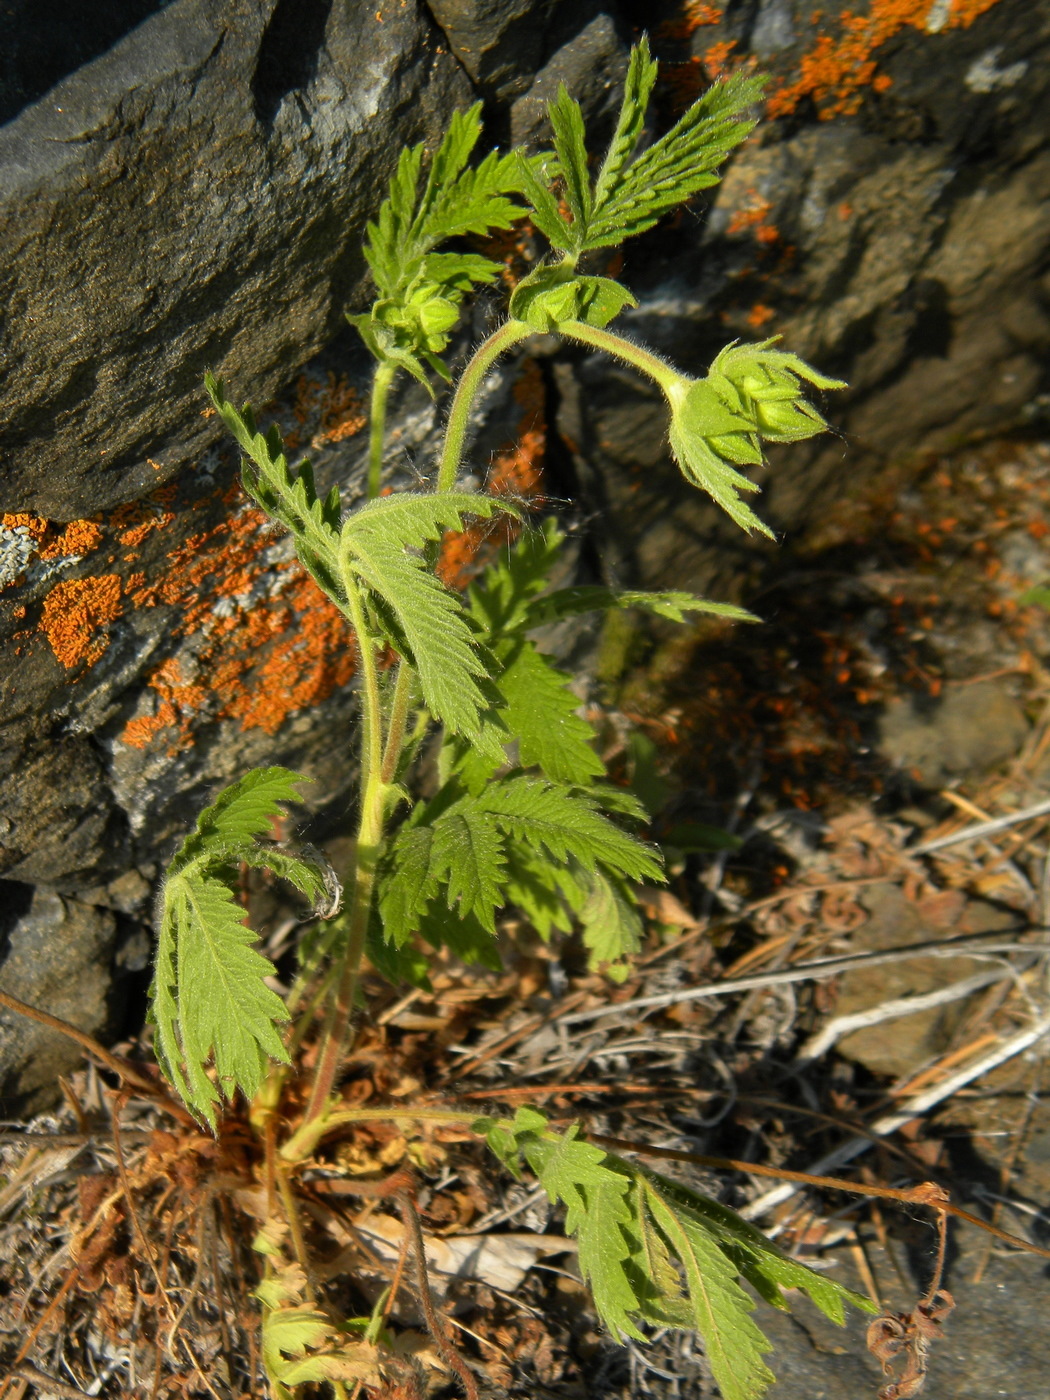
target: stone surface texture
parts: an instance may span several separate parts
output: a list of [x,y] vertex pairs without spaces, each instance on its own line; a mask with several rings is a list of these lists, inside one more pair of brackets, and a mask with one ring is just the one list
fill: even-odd
[[[368,363],[341,320],[368,300],[360,240],[404,142],[437,138],[450,110],[483,98],[493,139],[544,140],[542,105],[563,80],[582,96],[593,129],[607,129],[632,38],[645,26],[667,67],[657,114],[664,127],[717,74],[753,56],[771,73],[766,123],[736,158],[722,187],[630,248],[622,273],[641,301],[624,326],[689,369],[701,370],[726,339],[776,335],[852,386],[831,408],[838,434],[812,447],[776,453],[761,507],[780,529],[813,529],[838,496],[898,460],[1039,420],[1046,407],[1050,154],[1046,125],[1050,0],[775,0],[719,6],[514,0],[213,0],[75,10],[64,46],[47,48],[45,16],[17,3],[0,17],[0,99],[0,511],[0,906],[7,920],[3,985],[57,1009],[65,986],[84,992],[69,1016],[101,1030],[110,960],[149,920],[147,891],[202,800],[254,762],[285,763],[312,778],[313,811],[344,809],[353,769],[354,649],[341,620],[303,577],[288,545],[240,496],[234,457],[204,405],[200,379],[209,367],[283,425],[294,452],[310,451],[322,480],[360,489]],[[662,406],[630,373],[542,340],[493,379],[467,466],[528,493],[546,456],[602,528],[599,553],[617,579],[698,587],[744,575],[758,553],[681,484],[668,459]],[[419,389],[402,386],[394,404],[389,480],[409,482],[428,471],[442,416]],[[0,1044],[0,1070],[12,1096],[34,1092],[53,1063],[22,1035]],[[54,982],[36,984],[21,947],[55,943]],[[484,335],[490,311],[482,299],[461,345]]]

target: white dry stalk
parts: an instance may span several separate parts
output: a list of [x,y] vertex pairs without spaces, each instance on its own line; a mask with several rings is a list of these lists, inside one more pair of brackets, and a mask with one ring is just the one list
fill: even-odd
[[1045,800],[1020,811],[990,820],[974,824],[961,830],[932,840],[906,850],[905,854],[911,857],[929,854],[956,844],[984,837],[1032,819],[1050,814],[1050,800]]
[[557,1019],[562,1026],[573,1026],[632,1011],[658,1008],[710,997],[716,997],[789,983],[830,977],[856,969],[901,961],[917,957],[955,957],[964,955],[973,958],[997,956],[1007,953],[1031,953],[1041,951],[1034,945],[1002,940],[1001,935],[986,935],[978,937],[911,945],[905,948],[819,959],[789,968],[746,976],[634,999],[568,1014]]
[[830,1021],[804,1044],[796,1058],[794,1067],[798,1068],[821,1057],[840,1039],[854,1031],[935,1008],[962,999],[983,988],[1013,976],[1013,968],[985,971],[928,993],[895,998],[861,1011],[841,1015]]
[[[1032,1026],[1003,1041],[985,1056],[908,1101],[899,1109],[875,1121],[868,1129],[868,1135],[853,1137],[806,1169],[811,1176],[828,1175],[867,1151],[875,1139],[891,1134],[951,1096],[958,1090],[1033,1046],[1050,1031],[1050,1013],[1045,1013]],[[802,1189],[798,1184],[785,1182],[748,1203],[739,1213],[747,1219],[757,1219]]]

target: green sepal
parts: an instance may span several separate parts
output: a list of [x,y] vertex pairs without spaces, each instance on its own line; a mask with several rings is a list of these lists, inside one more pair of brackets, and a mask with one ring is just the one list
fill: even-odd
[[511,298],[510,315],[538,332],[555,332],[563,324],[579,320],[593,326],[604,327],[627,306],[638,306],[637,301],[624,286],[608,278],[578,274],[569,261],[540,266],[519,283]]

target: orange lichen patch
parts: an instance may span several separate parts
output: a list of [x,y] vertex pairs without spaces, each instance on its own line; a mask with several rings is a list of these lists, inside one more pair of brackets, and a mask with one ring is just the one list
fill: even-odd
[[176,660],[164,661],[146,682],[155,695],[155,712],[129,720],[120,738],[129,746],[143,748],[164,731],[175,750],[192,742],[192,725],[197,719],[237,719],[244,729],[259,728],[272,735],[293,712],[318,704],[350,680],[355,668],[352,634],[341,614],[320,592],[294,559],[268,564],[262,552],[271,540],[265,515],[251,507],[190,538],[170,553],[164,577],[147,585],[140,573],[129,580],[129,590],[137,607],[167,606],[175,610],[171,630],[176,639],[196,637],[194,675],[184,676]]
[[88,554],[98,547],[103,540],[103,532],[96,519],[75,520],[63,526],[45,518],[23,513],[5,513],[0,520],[0,528],[6,531],[17,531],[31,538],[37,546],[40,558],[48,561],[63,558]]
[[41,629],[46,635],[56,657],[66,668],[72,668],[83,662],[93,664],[105,651],[108,641],[102,629],[119,617],[122,611],[121,580],[117,574],[61,582],[50,591],[43,602]]
[[[771,201],[760,197],[752,189],[748,194],[748,204],[733,212],[726,232],[731,235],[740,233],[750,228],[756,229],[756,237],[761,237],[761,232],[771,227],[766,220],[773,207]],[[778,236],[774,228],[774,238]]]
[[[513,497],[527,501],[537,499],[541,492],[546,442],[545,389],[541,370],[535,361],[528,360],[513,390],[515,400],[524,408],[517,439],[494,455],[487,489],[491,495]],[[511,520],[496,522],[484,521],[459,533],[451,533],[444,538],[437,572],[444,582],[451,588],[464,588],[488,559],[513,536],[516,528]]]
[[659,26],[657,32],[660,38],[671,40],[686,40],[699,28],[720,23],[724,12],[722,7],[704,3],[700,0],[686,0],[679,18],[665,21]]
[[[307,439],[315,450],[328,444],[337,443],[357,434],[368,422],[361,408],[360,396],[344,377],[329,371],[324,382],[301,373],[297,382],[293,413],[296,425],[285,437],[286,448],[291,451],[300,447]],[[316,431],[310,432],[310,424],[316,425]]]
[[759,330],[775,316],[775,311],[767,305],[760,303],[756,303],[749,312],[746,318],[747,323],[753,330]]
[[[872,0],[867,14],[842,13],[840,36],[820,34],[813,49],[801,59],[798,78],[773,93],[766,104],[767,116],[776,117],[791,114],[806,97],[815,102],[820,120],[855,114],[859,109],[866,86],[883,92],[893,83],[889,76],[878,72],[873,53],[907,26],[923,31],[937,0]],[[998,0],[952,0],[949,13],[940,30],[967,27],[992,7]]]
[[90,553],[102,543],[103,532],[96,520],[84,519],[71,521],[53,540],[49,540],[40,550],[40,557],[44,560],[75,555],[81,556]]
[[730,61],[732,52],[736,47],[737,40],[723,40],[709,46],[700,58],[700,65],[707,79],[712,82],[729,75],[733,66]]
[[156,488],[144,499],[126,503],[116,508],[108,522],[116,534],[120,544],[126,547],[135,548],[152,532],[166,528],[176,517],[170,508],[174,499],[174,488],[170,486]]
[[11,531],[22,530],[37,540],[42,539],[48,530],[49,522],[44,518],[25,513],[4,513],[0,519],[0,528]]

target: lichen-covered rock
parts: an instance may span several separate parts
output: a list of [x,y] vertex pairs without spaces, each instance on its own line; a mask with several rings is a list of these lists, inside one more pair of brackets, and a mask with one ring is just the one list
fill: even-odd
[[[1050,3],[1043,0],[868,0],[865,5],[815,5],[769,0],[760,5],[691,7],[673,34],[654,25],[658,52],[680,60],[669,99],[677,110],[705,80],[750,51],[771,75],[765,122],[737,156],[702,219],[688,214],[646,236],[628,253],[625,274],[642,305],[621,318],[642,340],[700,372],[726,340],[783,335],[786,345],[851,386],[828,405],[836,436],[772,452],[758,509],[779,528],[799,534],[820,526],[834,502],[868,483],[890,461],[913,460],[1048,417],[1050,151],[1044,114],[1050,101]],[[661,445],[663,422],[659,401],[636,377],[589,356],[573,374],[582,391],[568,436],[582,445],[609,516],[614,549],[651,582],[704,586],[737,570],[739,547],[708,504],[678,480]]]
[[[779,528],[814,532],[837,497],[894,460],[1035,420],[1045,408],[1050,165],[1046,127],[1050,0],[767,0],[738,6],[501,0],[328,4],[328,0],[142,0],[109,32],[110,11],[84,19],[46,63],[25,36],[38,22],[24,6],[0,79],[0,270],[3,419],[0,435],[0,689],[0,876],[146,927],[148,902],[112,892],[153,877],[206,797],[253,762],[284,763],[316,780],[308,792],[314,811],[343,809],[354,765],[354,647],[342,620],[304,577],[287,544],[239,494],[235,458],[202,401],[203,370],[223,372],[234,397],[266,408],[326,481],[360,489],[368,358],[340,326],[343,307],[366,301],[360,240],[403,142],[436,137],[451,110],[483,96],[492,135],[544,140],[542,105],[563,80],[582,96],[591,127],[606,134],[631,36],[644,26],[665,66],[656,117],[666,127],[716,73],[754,58],[771,73],[766,121],[709,197],[634,243],[622,272],[642,302],[623,325],[691,370],[702,370],[726,339],[775,335],[852,386],[830,409],[839,436],[776,454],[760,508]],[[667,454],[663,403],[627,371],[542,339],[492,382],[467,467],[529,493],[543,461],[551,386],[564,439],[556,456],[602,524],[601,551],[617,578],[730,591],[759,556],[681,481]],[[429,472],[443,411],[410,385],[395,399],[388,464],[393,482]],[[17,1040],[0,1046],[0,1072],[22,1075]],[[483,298],[461,347],[485,334],[489,312]]]

